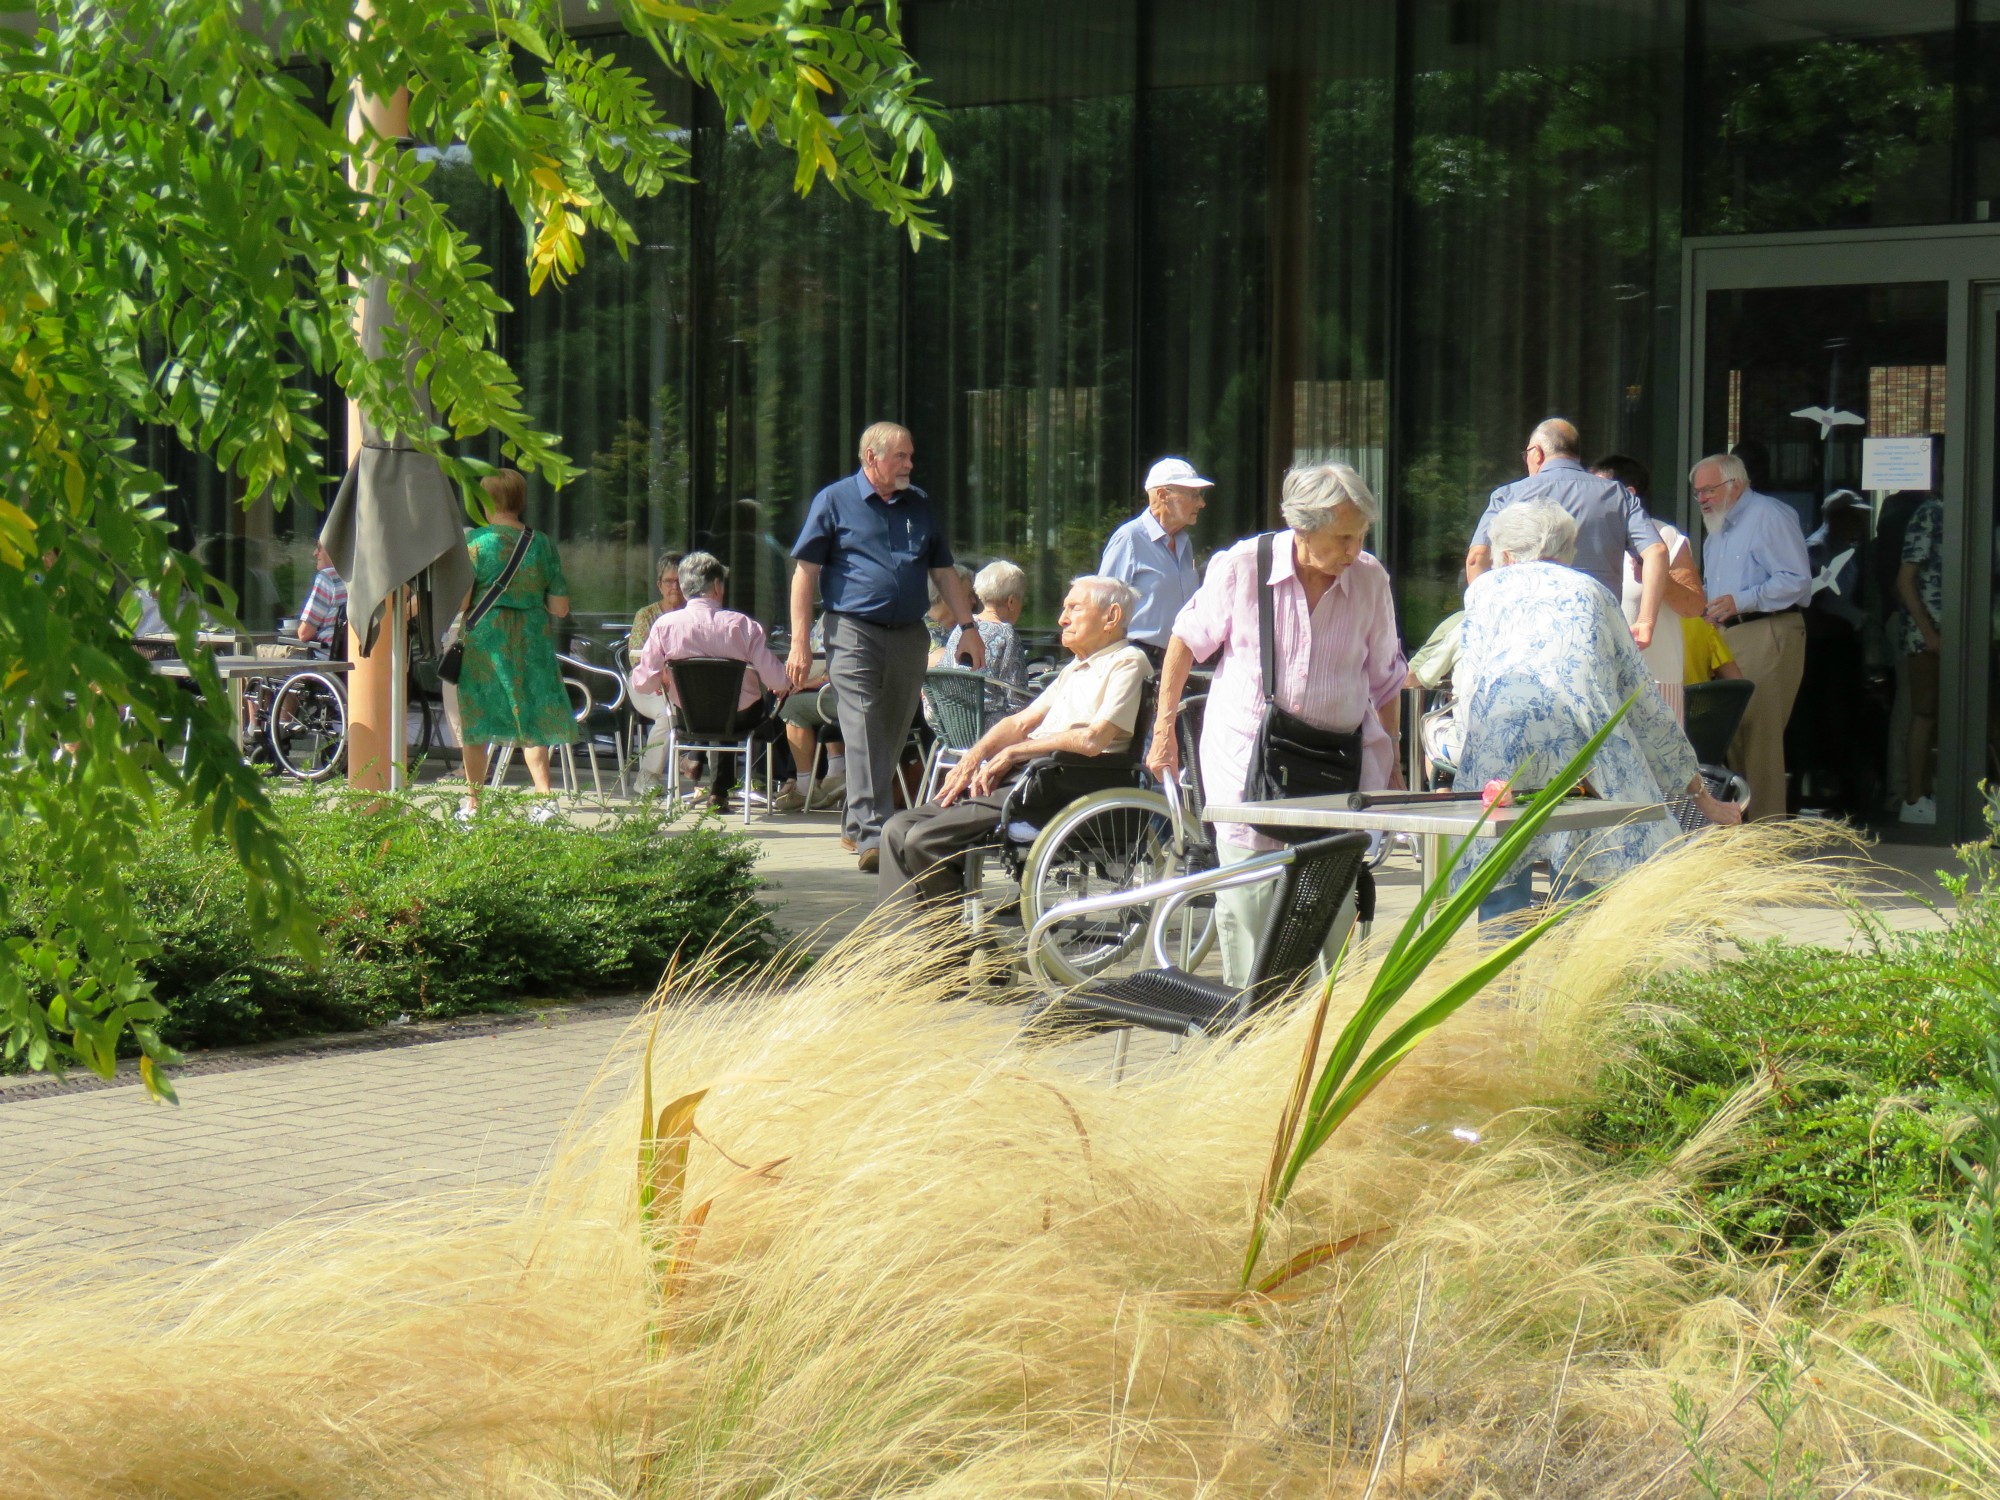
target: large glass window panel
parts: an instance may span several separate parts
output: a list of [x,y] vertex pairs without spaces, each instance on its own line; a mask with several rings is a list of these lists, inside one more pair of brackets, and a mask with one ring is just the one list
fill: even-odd
[[1666,421],[1677,364],[1669,329],[1678,271],[1677,213],[1681,191],[1675,137],[1662,103],[1678,90],[1681,34],[1671,7],[1626,7],[1600,0],[1467,6],[1437,0],[1418,12],[1405,276],[1399,312],[1404,324],[1394,412],[1401,448],[1394,546],[1406,639],[1415,644],[1460,603],[1463,556],[1493,486],[1520,476],[1524,440],[1537,420],[1558,413],[1577,423],[1591,457],[1621,450],[1657,467],[1671,457]]
[[[1957,529],[1937,482],[1946,430],[1945,383],[1948,295],[1944,282],[1712,291],[1706,305],[1706,351],[1698,429],[1703,452],[1734,452],[1744,461],[1754,487],[1789,504],[1806,534],[1813,565],[1827,581],[1808,607],[1805,673],[1785,741],[1792,806],[1902,827],[1901,804],[1934,795],[1939,653],[1930,653],[1905,598],[1911,590],[1941,624],[1944,544]],[[1886,439],[1927,443],[1929,482],[1889,488],[1867,463],[1869,444]],[[1956,661],[1959,643],[1947,640],[1942,661]]]
[[910,255],[909,409],[921,482],[952,500],[955,550],[971,566],[1002,557],[1022,565],[1030,578],[1023,627],[1049,644],[1068,577],[1094,570],[1106,537],[1135,507],[1132,324],[1136,6],[1115,0],[1060,8],[1026,4],[923,7],[914,34],[918,57],[939,79],[940,100],[953,108],[940,133],[959,185],[940,207],[948,239]]
[[[1267,236],[1268,109],[1262,83],[1153,90],[1141,105],[1142,192],[1138,255],[1141,314],[1138,398],[1139,452],[1126,484],[1135,510],[1145,465],[1165,453],[1182,455],[1216,483],[1194,532],[1203,552],[1258,529],[1266,514],[1265,427],[1269,388],[1269,242]],[[1242,16],[1210,8],[1205,25],[1226,30],[1242,26]]]
[[[1301,346],[1292,367],[1290,435],[1283,458],[1289,465],[1342,462],[1354,467],[1379,494],[1384,493],[1387,436],[1394,141],[1394,7],[1359,4],[1314,7],[1302,54],[1311,60],[1312,78],[1305,100],[1307,223],[1279,263],[1293,262],[1298,271],[1274,287],[1276,336],[1296,328]],[[1274,131],[1287,128],[1288,112],[1274,107]]]
[[1961,59],[1959,82],[1967,90],[1963,118],[1968,135],[1963,151],[1969,178],[1970,217],[1975,220],[2000,219],[2000,0],[1973,0],[1971,34],[1961,40],[1967,51]]
[[1700,143],[1692,233],[1737,233],[1934,222],[1951,220],[1955,0],[1710,0],[1704,9],[1703,68],[1694,138]]
[[[744,130],[703,125],[698,171],[701,186],[694,275],[701,328],[691,387],[697,412],[691,435],[692,501],[689,542],[715,552],[731,569],[729,603],[774,625],[786,619],[790,548],[812,496],[825,485],[858,469],[858,438],[873,421],[901,419],[901,235],[880,215],[822,189],[801,200],[793,190],[791,156],[753,141]],[[927,483],[926,454],[919,434],[917,484]]]

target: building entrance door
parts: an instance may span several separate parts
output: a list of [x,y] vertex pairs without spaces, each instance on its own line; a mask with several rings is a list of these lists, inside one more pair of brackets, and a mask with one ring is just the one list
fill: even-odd
[[[1785,740],[1789,810],[1844,817],[1895,841],[1934,842],[1971,835],[1983,825],[1979,781],[1996,773],[1988,725],[1994,612],[1992,564],[2000,360],[2000,231],[1976,227],[1689,241],[1686,258],[1682,473],[1703,455],[1732,452],[1744,460],[1753,487],[1790,507],[1808,544],[1813,590],[1805,606],[1805,661]],[[1699,538],[1701,519],[1684,484],[1680,517]]]

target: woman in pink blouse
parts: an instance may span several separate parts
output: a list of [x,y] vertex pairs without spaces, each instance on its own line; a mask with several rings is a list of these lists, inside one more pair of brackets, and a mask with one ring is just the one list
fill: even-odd
[[[1276,700],[1281,707],[1328,731],[1362,730],[1364,790],[1399,786],[1400,692],[1407,670],[1399,639],[1388,574],[1361,546],[1379,511],[1378,501],[1353,468],[1336,464],[1290,470],[1284,478],[1280,511],[1289,529],[1274,548],[1268,583],[1274,593]],[[1162,669],[1156,722],[1147,764],[1159,776],[1179,771],[1174,725],[1192,663],[1220,654],[1206,707],[1199,750],[1205,797],[1215,803],[1240,800],[1262,712],[1256,540],[1253,536],[1214,558],[1200,589],[1177,616]],[[1267,883],[1218,895],[1218,932],[1227,983],[1246,984],[1274,885]],[[1227,865],[1278,845],[1246,826],[1222,823],[1217,828],[1221,860]]]

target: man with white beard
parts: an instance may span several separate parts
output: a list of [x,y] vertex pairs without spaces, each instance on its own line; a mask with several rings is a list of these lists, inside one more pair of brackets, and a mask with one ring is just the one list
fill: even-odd
[[1744,463],[1734,455],[1713,455],[1700,460],[1689,473],[1707,534],[1702,560],[1708,599],[1705,617],[1719,627],[1727,646],[1756,688],[1730,751],[1729,764],[1750,782],[1752,817],[1779,817],[1788,811],[1783,737],[1804,672],[1806,631],[1802,610],[1811,594],[1812,572],[1806,541],[1795,511],[1780,500],[1751,490]]

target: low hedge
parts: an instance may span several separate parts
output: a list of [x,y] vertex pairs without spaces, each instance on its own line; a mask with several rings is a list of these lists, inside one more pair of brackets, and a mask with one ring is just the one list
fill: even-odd
[[1982,976],[2000,960],[2000,913],[1990,899],[1966,903],[1951,931],[1882,937],[1867,951],[1848,953],[1776,942],[1756,946],[1722,965],[1658,979],[1636,995],[1635,1016],[1668,1018],[1636,1020],[1626,1058],[1608,1069],[1588,1105],[1570,1109],[1564,1118],[1571,1133],[1603,1151],[1650,1165],[1670,1160],[1739,1089],[1762,1077],[1772,1099],[1743,1124],[1695,1184],[1719,1227],[1740,1248],[1754,1252],[1817,1248],[1830,1236],[1878,1214],[1928,1227],[1948,1205],[1964,1200],[1964,1183],[1952,1164],[1950,1139],[1972,1102],[1989,1094],[1982,1065],[1990,1022]]
[[767,912],[756,903],[755,844],[714,821],[673,821],[650,805],[593,828],[528,821],[519,802],[499,798],[466,823],[448,816],[455,802],[427,796],[384,799],[319,790],[280,798],[281,815],[297,848],[327,949],[318,967],[260,945],[247,925],[240,875],[225,846],[192,838],[192,818],[173,815],[152,833],[132,884],[136,902],[159,944],[148,974],[169,1014],[159,1031],[175,1047],[206,1047],[508,1008],[525,1001],[652,986],[676,953],[722,968],[748,966],[771,957],[776,937]]

